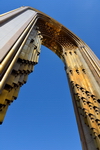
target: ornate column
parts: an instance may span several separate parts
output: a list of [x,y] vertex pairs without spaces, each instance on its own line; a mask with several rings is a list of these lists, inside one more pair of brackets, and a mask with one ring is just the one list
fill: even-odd
[[[87,50],[84,45],[84,47],[80,47],[78,48],[72,47],[74,48],[69,47],[69,50],[64,49],[64,58],[66,74],[67,74],[70,88],[73,101],[74,108],[79,130],[80,136],[82,142],[83,150],[93,150],[100,149],[100,92],[99,94],[100,87],[99,75],[99,61],[96,57],[89,49]],[[94,66],[94,70],[93,68]]]

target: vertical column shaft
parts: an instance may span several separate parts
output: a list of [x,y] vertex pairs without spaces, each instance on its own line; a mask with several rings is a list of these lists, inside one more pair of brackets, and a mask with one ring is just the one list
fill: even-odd
[[[36,30],[36,28],[34,22],[31,28],[27,34],[23,42],[21,47],[18,49],[16,54],[14,55],[17,57],[15,61],[14,59],[14,64],[11,68],[9,65],[8,70],[10,70],[8,77],[7,75],[6,77],[6,81],[3,86],[3,89],[1,89],[0,100],[0,123],[2,123],[8,107],[14,99],[16,99],[21,86],[26,83],[29,73],[33,72],[34,67],[38,62],[40,52],[41,40],[42,36],[40,35],[40,31]],[[2,80],[1,81],[2,83]]]
[[86,62],[82,56],[78,48],[75,48],[77,49],[71,51],[69,50],[65,50],[64,54],[64,58],[66,67],[66,72],[68,77],[70,89],[71,89],[71,93],[73,98],[73,103],[76,116],[81,139],[82,143],[83,150],[93,150],[100,149],[100,138],[99,140],[100,134],[100,124],[99,126],[100,118],[100,114],[99,110],[100,106],[99,102],[100,95],[98,92],[99,86],[94,77]]

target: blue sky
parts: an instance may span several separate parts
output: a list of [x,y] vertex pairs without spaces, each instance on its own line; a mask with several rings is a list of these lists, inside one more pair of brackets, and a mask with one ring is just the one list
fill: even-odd
[[[52,52],[48,49],[42,46],[41,49],[41,53],[39,61],[39,64],[35,66],[34,72],[29,76],[27,84],[22,87],[19,95],[17,100],[12,103],[8,110],[8,111],[3,124],[0,127],[0,150],[74,150],[72,149],[78,150],[82,150],[81,146],[78,131],[71,98],[66,76],[64,69],[64,66],[61,60]],[[4,13],[11,10],[15,9],[21,6],[30,6],[35,8],[49,15],[72,31],[84,41],[89,45],[96,55],[100,58],[100,47],[99,49],[100,40],[99,36],[100,32],[100,0],[55,0],[51,1],[43,0],[19,0],[21,1],[16,0],[12,1],[13,0],[0,0],[0,14]]]

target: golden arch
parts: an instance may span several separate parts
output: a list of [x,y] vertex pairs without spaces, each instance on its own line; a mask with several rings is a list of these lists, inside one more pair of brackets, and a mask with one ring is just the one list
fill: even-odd
[[[31,10],[35,11],[34,17],[30,19],[17,31],[16,30],[16,34],[7,41],[4,43],[3,49],[0,50],[0,93],[1,91],[0,98],[0,122],[2,123],[7,109],[9,105],[17,96],[19,90],[22,85],[26,82],[26,78],[31,71],[32,73],[32,65],[34,65],[38,62],[31,61],[26,59],[19,59],[20,55],[25,44],[33,28],[35,27],[35,31],[38,30],[40,31],[42,36],[43,36],[42,40],[42,44],[50,49],[59,56],[65,65],[65,69],[67,74],[73,100],[73,103],[75,108],[75,112],[80,133],[82,144],[84,150],[93,150],[100,149],[100,132],[99,128],[100,122],[99,110],[100,106],[100,92],[99,94],[100,86],[100,64],[98,59],[88,46],[79,38],[74,34],[62,25],[50,17],[43,13],[37,10],[30,7],[21,7],[21,8],[6,14],[0,16],[1,18],[0,23],[3,28],[4,23],[5,24],[17,16],[23,13],[27,10]],[[35,55],[38,56],[40,51],[36,52],[37,48],[35,44],[34,50],[35,48]],[[88,142],[88,138],[90,142],[92,143]],[[30,41],[30,43],[32,42],[34,41]],[[28,59],[28,53],[27,56]]]

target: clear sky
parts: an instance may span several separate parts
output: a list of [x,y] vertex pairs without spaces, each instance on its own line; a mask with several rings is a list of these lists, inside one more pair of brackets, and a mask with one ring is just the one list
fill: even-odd
[[[42,46],[41,49],[41,53],[39,61],[39,64],[35,66],[34,72],[29,76],[27,84],[22,87],[19,95],[17,100],[14,101],[9,108],[3,124],[0,127],[0,150],[82,150],[79,136],[75,117],[71,98],[68,86],[66,75],[64,70],[64,66],[61,60],[52,52],[48,49]],[[99,38],[100,32],[100,0],[39,0],[0,0],[0,14],[4,13],[11,10],[15,9],[21,6],[30,6],[35,8],[47,14],[55,19],[72,31],[84,41],[89,45],[96,55],[100,58],[100,36]]]

